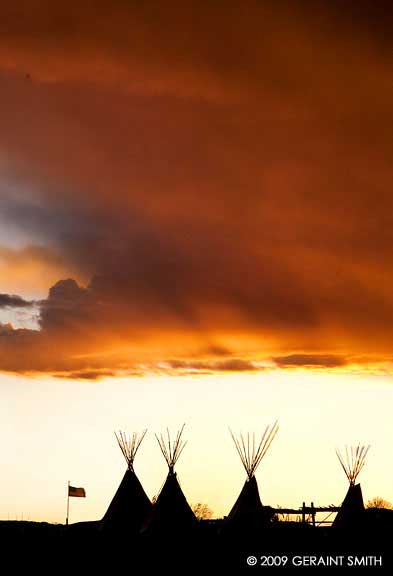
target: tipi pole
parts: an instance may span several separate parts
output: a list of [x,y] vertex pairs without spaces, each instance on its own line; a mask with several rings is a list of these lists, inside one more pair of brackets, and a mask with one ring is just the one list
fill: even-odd
[[66,521],[66,525],[68,525],[69,521],[69,491],[70,481],[68,481],[67,494],[67,510]]

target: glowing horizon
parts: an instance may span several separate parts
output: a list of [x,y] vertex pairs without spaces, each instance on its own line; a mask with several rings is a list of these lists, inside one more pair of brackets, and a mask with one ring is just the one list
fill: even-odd
[[[71,502],[71,521],[96,520],[102,517],[127,467],[113,435],[114,430],[134,431],[148,427],[148,434],[135,461],[135,470],[150,499],[158,493],[167,473],[167,468],[153,434],[168,427],[174,431],[186,421],[184,435],[188,443],[176,467],[180,483],[190,503],[207,502],[216,517],[228,514],[245,480],[245,473],[227,429],[260,432],[277,417],[281,428],[256,474],[263,503],[267,505],[298,508],[304,501],[318,505],[340,504],[349,486],[336,457],[335,448],[362,442],[372,444],[365,467],[360,476],[365,501],[378,495],[391,502],[393,495],[385,457],[392,439],[389,427],[389,412],[393,394],[389,378],[356,376],[331,379],[328,375],[304,373],[294,375],[283,372],[269,375],[265,374],[176,378],[157,377],[145,380],[143,388],[137,380],[102,381],[94,384],[48,380],[24,382],[27,386],[15,387],[14,378],[2,379],[2,438],[13,438],[12,445],[5,443],[2,448],[4,466],[3,489],[8,499],[0,501],[0,518],[28,516],[32,520],[63,522],[67,480],[87,490],[87,500]],[[37,410],[42,416],[39,426],[33,424]]]

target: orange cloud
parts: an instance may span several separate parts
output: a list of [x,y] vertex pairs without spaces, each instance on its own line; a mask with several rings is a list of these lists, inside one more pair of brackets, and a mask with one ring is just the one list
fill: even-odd
[[[177,359],[179,369],[253,369],[255,362],[273,357],[282,366],[303,362],[332,368],[342,358],[373,353],[388,357],[393,337],[391,225],[393,171],[390,123],[392,98],[390,39],[382,34],[387,21],[375,7],[373,23],[366,21],[363,1],[352,7],[356,15],[350,24],[347,12],[315,1],[312,12],[306,2],[226,3],[225,12],[217,5],[171,3],[172,9],[158,5],[154,13],[145,5],[99,2],[74,11],[67,4],[30,1],[31,18],[21,18],[21,9],[9,3],[0,22],[1,166],[7,186],[0,198],[0,222],[11,222],[15,238],[31,238],[29,247],[14,248],[0,235],[1,293],[30,298],[51,290],[40,306],[40,332],[3,328],[0,343],[0,369],[95,375],[121,370],[135,372]],[[203,349],[230,349],[229,359],[203,354]],[[40,248],[31,246],[40,237]]]
[[36,246],[32,245],[19,248],[12,248],[4,245],[0,245],[0,268],[1,290],[5,292],[14,292],[21,293],[28,298],[42,296],[46,295],[49,286],[55,283],[60,277],[64,276],[65,271],[70,271],[72,264],[66,263],[63,257],[59,253],[44,246]]

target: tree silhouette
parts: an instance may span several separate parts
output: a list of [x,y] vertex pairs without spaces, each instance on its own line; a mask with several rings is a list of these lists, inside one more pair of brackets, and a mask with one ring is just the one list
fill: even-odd
[[192,505],[192,509],[194,513],[198,520],[204,520],[211,519],[213,514],[213,512],[209,507],[207,504],[204,504],[199,502],[198,504]]
[[387,509],[393,510],[393,504],[390,502],[382,498],[377,496],[369,500],[366,505],[366,508],[370,508]]

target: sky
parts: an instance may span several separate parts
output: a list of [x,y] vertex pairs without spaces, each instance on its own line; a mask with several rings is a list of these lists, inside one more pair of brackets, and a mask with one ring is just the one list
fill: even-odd
[[[373,442],[371,493],[391,499],[392,466],[384,457],[393,432],[387,421],[391,404],[393,320],[392,186],[393,12],[390,1],[309,1],[143,2],[115,1],[55,2],[32,0],[16,3],[5,0],[0,23],[0,380],[9,500],[0,501],[0,516],[30,509],[32,516],[62,520],[58,497],[70,472],[87,480],[95,498],[75,505],[84,520],[103,512],[122,465],[113,442],[113,429],[151,428],[143,470],[149,495],[156,494],[159,470],[155,468],[154,431],[186,422],[190,440],[187,450],[200,456],[184,460],[184,481],[194,500],[205,500],[221,515],[236,494],[236,467],[227,444],[227,424],[258,431],[279,416],[282,429],[276,450],[288,456],[295,441],[304,455],[321,445],[318,461],[325,474],[300,495],[312,475],[304,466],[295,489],[271,454],[271,499],[296,504],[316,492],[315,499],[336,500],[343,489],[331,457],[336,442]],[[13,456],[14,442],[35,455],[24,474]],[[203,445],[215,470],[207,484]],[[44,482],[46,498],[36,500]],[[43,463],[38,473],[33,462]]]
[[2,380],[2,403],[0,409],[2,476],[1,518],[65,522],[67,482],[86,489],[86,499],[72,498],[70,502],[70,522],[99,519],[103,516],[125,472],[126,465],[113,433],[118,430],[137,431],[149,429],[135,460],[135,470],[150,499],[158,494],[167,474],[167,467],[154,436],[169,428],[173,436],[185,422],[183,436],[187,443],[175,469],[184,492],[190,504],[207,503],[217,518],[227,515],[242,488],[246,476],[227,427],[236,434],[254,432],[259,439],[266,426],[278,419],[279,431],[256,473],[262,502],[266,505],[299,508],[303,501],[319,506],[340,505],[349,486],[334,450],[361,443],[371,445],[360,479],[365,502],[378,495],[392,501],[391,465],[389,459],[392,438],[391,421],[392,385],[390,377],[338,376],[300,372],[278,371],[268,374],[149,377],[140,382],[136,379],[102,380],[92,383],[41,378],[37,381],[7,377]]

